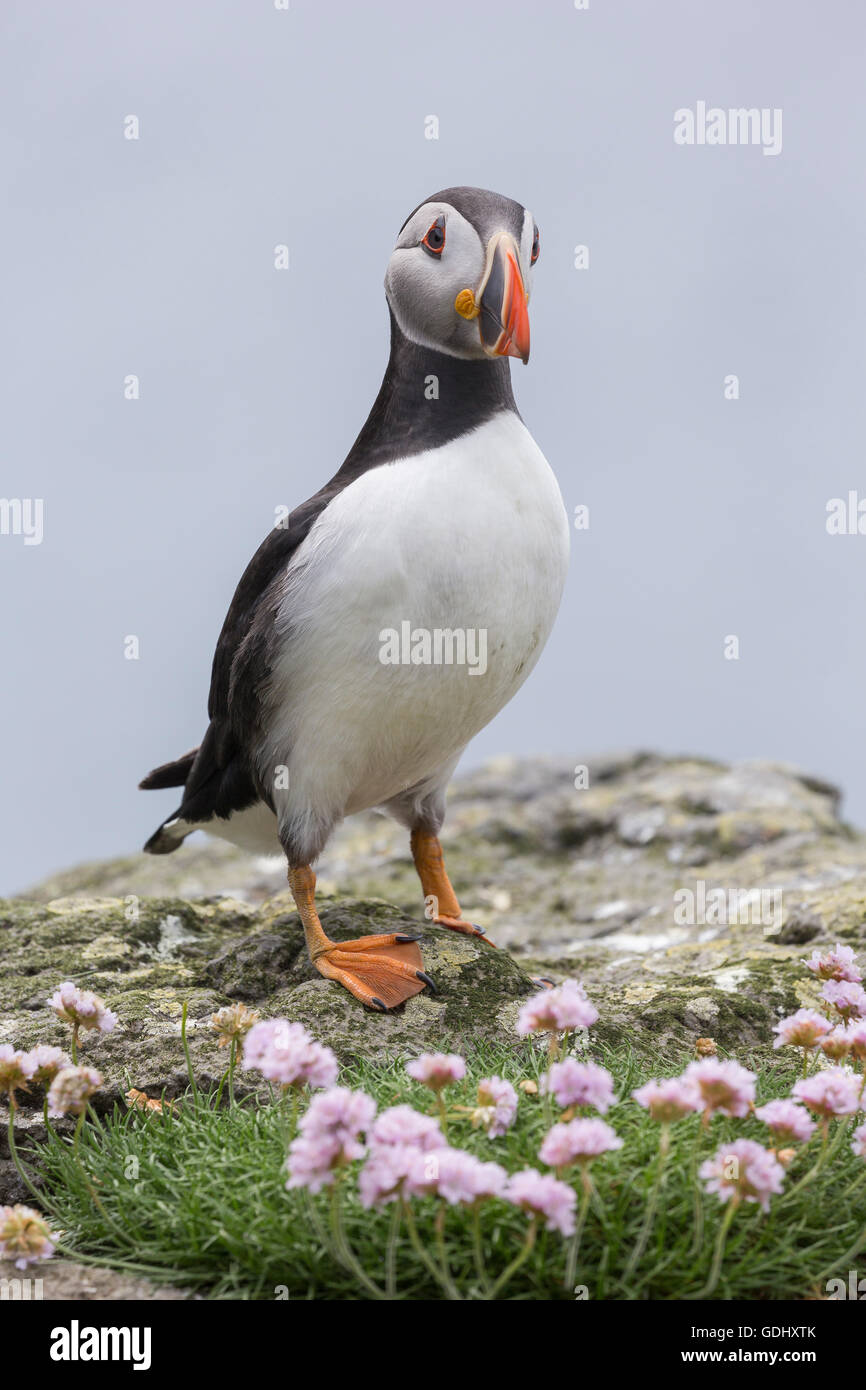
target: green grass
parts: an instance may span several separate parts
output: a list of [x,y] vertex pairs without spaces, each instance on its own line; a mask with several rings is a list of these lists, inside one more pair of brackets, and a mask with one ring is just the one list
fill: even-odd
[[[290,1119],[286,1105],[247,1099],[232,1108],[186,1094],[175,1114],[149,1116],[125,1110],[82,1128],[77,1158],[70,1140],[51,1137],[38,1153],[45,1186],[40,1198],[68,1250],[222,1298],[274,1299],[278,1289],[293,1299],[368,1297],[358,1279],[328,1251],[328,1192],[314,1199],[285,1188],[284,1164]],[[639,1233],[655,1170],[659,1128],[628,1094],[648,1076],[677,1075],[691,1056],[639,1059],[629,1051],[594,1047],[590,1055],[613,1072],[621,1101],[606,1117],[624,1140],[624,1147],[592,1165],[599,1200],[589,1209],[575,1278],[592,1299],[681,1299],[696,1295],[706,1283],[723,1208],[715,1197],[702,1196],[703,1234],[696,1251],[693,1168],[696,1140],[705,1158],[724,1140],[747,1136],[767,1143],[767,1130],[756,1120],[715,1119],[705,1136],[695,1115],[673,1125],[671,1151],[654,1227],[633,1277],[623,1275]],[[714,1298],[748,1300],[809,1298],[834,1272],[847,1274],[857,1242],[866,1230],[866,1166],[841,1136],[833,1161],[798,1193],[774,1198],[768,1216],[749,1204],[736,1212]],[[541,1098],[521,1095],[518,1121],[506,1137],[490,1141],[461,1116],[449,1121],[449,1141],[511,1170],[534,1165],[547,1125]],[[351,1173],[344,1182],[345,1227],[353,1252],[371,1280],[383,1286],[394,1208],[370,1213],[359,1206]],[[565,1244],[559,1235],[542,1231],[534,1251],[500,1296],[520,1300],[569,1300],[576,1295],[563,1287]],[[521,1248],[527,1224],[525,1215],[495,1200],[481,1211],[482,1244],[487,1272],[495,1280]],[[528,1045],[524,1056],[487,1050],[469,1057],[467,1081],[446,1092],[450,1104],[471,1104],[478,1078],[496,1072],[514,1082],[536,1077],[546,1064],[545,1053]],[[432,1097],[396,1064],[346,1068],[340,1084],[364,1088],[384,1107],[406,1101],[429,1111]],[[450,1273],[464,1298],[484,1296],[473,1257],[471,1219],[460,1209],[448,1208],[443,1233]],[[401,1230],[393,1247],[398,1299],[438,1299],[444,1296]],[[782,1057],[760,1072],[759,1102],[788,1093],[798,1071]],[[415,1204],[422,1243],[433,1250],[435,1203],[428,1199]],[[788,1171],[789,1189],[815,1164],[820,1142],[814,1138]],[[862,1174],[865,1180],[846,1196],[844,1191]]]

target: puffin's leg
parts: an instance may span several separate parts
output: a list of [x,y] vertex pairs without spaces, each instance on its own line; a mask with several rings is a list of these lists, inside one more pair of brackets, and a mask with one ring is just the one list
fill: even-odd
[[288,879],[304,930],[306,943],[310,959],[321,974],[342,984],[361,1002],[380,1011],[385,1011],[403,1002],[428,986],[435,992],[434,981],[423,971],[423,961],[417,936],[394,933],[368,936],[338,943],[331,941],[324,932],[315,907],[315,875],[308,865],[289,870]]
[[[446,871],[441,845],[436,835],[424,829],[416,828],[411,832],[410,842],[413,858],[421,883],[427,906],[432,907],[433,915],[431,919],[436,923],[462,933],[486,939],[482,928],[463,919],[459,903]],[[493,942],[487,941],[489,945],[494,946]]]

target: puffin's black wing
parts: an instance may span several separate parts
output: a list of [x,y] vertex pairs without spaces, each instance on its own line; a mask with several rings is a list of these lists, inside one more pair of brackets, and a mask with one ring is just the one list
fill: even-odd
[[184,785],[182,804],[145,843],[145,850],[155,853],[170,852],[182,842],[182,835],[165,834],[164,826],[175,821],[197,824],[217,816],[225,819],[261,800],[271,805],[270,788],[261,782],[252,757],[261,729],[260,689],[270,674],[274,619],[282,597],[282,583],[286,568],[317,518],[344,484],[334,480],[271,531],[251,560],[239,582],[220,633],[214,657],[208,707],[210,723],[200,746],[177,761],[155,768],[139,785],[144,789]]

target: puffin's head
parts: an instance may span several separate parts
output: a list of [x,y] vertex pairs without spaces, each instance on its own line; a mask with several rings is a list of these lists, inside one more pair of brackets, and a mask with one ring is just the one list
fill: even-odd
[[532,269],[539,255],[539,233],[532,214],[519,203],[497,194],[472,187],[457,187],[434,194],[412,213],[402,227],[385,278],[386,297],[402,332],[412,341],[462,359],[513,356],[528,362],[530,341],[528,310]]

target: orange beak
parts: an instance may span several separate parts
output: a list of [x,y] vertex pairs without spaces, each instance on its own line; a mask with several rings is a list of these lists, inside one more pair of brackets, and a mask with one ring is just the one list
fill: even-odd
[[488,253],[486,273],[479,299],[480,304],[479,327],[483,349],[490,356],[514,356],[528,363],[530,347],[530,333],[526,291],[520,266],[518,248],[512,236],[502,232],[491,242]]

